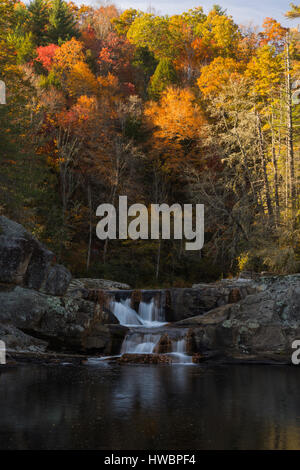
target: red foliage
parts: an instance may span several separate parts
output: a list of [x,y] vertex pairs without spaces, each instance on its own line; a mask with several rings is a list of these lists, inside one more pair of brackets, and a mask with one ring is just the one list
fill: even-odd
[[132,58],[133,51],[133,47],[126,38],[120,37],[114,33],[110,33],[105,41],[103,41],[103,46],[99,54],[98,59],[101,74],[108,75],[106,74],[111,73],[119,77],[121,82],[131,82],[132,78],[131,74],[132,72],[130,63]]
[[36,49],[37,55],[35,59],[36,62],[40,62],[46,70],[50,71],[50,70],[52,66],[56,50],[60,47],[54,44],[50,44],[47,46],[41,46]]

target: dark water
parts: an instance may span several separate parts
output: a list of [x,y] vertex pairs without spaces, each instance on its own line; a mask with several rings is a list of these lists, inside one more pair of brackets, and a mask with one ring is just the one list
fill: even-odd
[[166,366],[133,365],[121,366],[107,364],[99,367],[87,366],[47,366],[25,365],[0,375],[0,449],[121,449],[132,450],[173,449],[300,449],[300,368],[283,366],[221,366],[205,369],[199,366]]

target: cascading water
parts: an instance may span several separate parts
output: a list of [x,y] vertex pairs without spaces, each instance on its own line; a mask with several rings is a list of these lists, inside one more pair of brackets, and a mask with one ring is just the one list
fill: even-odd
[[[126,336],[123,342],[120,354],[153,354],[162,336],[166,334],[166,330],[160,329],[166,324],[164,311],[160,304],[155,297],[149,298],[149,291],[146,300],[142,299],[139,304],[138,313],[131,307],[131,297],[111,300],[110,304],[110,308],[112,312],[119,321],[121,325],[127,326],[130,330]],[[186,331],[180,331],[178,336],[172,340],[171,351],[164,353],[172,356],[173,363],[192,364],[192,358],[186,354]]]
[[143,325],[142,321],[139,317],[135,310],[134,310],[130,307],[130,303],[131,301],[129,297],[128,299],[119,301],[119,302],[116,301],[112,301],[110,305],[112,312],[119,321],[121,325],[128,326],[133,326]]
[[140,317],[141,317],[143,321],[149,324],[154,323],[159,324],[164,323],[165,319],[162,312],[162,309],[156,305],[154,299],[152,298],[150,302],[146,302],[142,301],[140,302],[139,307],[138,313]]
[[136,354],[152,354],[156,345],[160,339],[161,334],[145,333],[140,333],[134,332],[136,333],[131,333],[127,335],[122,345],[121,354],[129,353]]
[[163,318],[161,313],[161,309],[156,307],[153,297],[150,302],[140,302],[139,309],[138,313],[130,307],[131,299],[127,298],[126,300],[115,301],[111,301],[110,307],[112,312],[116,317],[119,321],[121,325],[128,326],[128,327],[135,326],[156,327],[161,326],[165,324],[164,318]]
[[188,363],[192,364],[192,357],[186,354],[186,349],[187,351],[186,344],[186,338],[183,338],[172,342],[172,355],[173,355],[177,358],[179,363],[184,363],[188,364]]

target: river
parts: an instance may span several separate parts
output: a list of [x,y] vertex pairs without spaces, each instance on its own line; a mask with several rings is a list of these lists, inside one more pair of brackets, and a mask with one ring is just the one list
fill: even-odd
[[0,374],[0,449],[95,449],[118,450],[251,449],[300,449],[300,400],[298,387],[300,383],[300,368],[284,366],[244,365],[229,365],[207,366],[179,364],[169,365],[121,365],[104,362],[82,366],[62,365],[44,365],[24,364]]

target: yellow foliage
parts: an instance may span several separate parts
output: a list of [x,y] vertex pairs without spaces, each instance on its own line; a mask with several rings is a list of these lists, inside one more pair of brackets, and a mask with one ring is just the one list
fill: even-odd
[[242,78],[243,64],[239,63],[232,58],[228,58],[218,57],[213,62],[206,66],[201,69],[201,74],[198,80],[197,79],[197,83],[204,96],[212,95],[217,94],[219,90],[231,80],[237,80]]
[[246,76],[250,77],[252,82],[254,91],[261,96],[268,96],[280,82],[282,78],[282,74],[284,71],[284,59],[282,54],[276,54],[275,48],[267,45],[258,49],[255,55],[247,66]]

